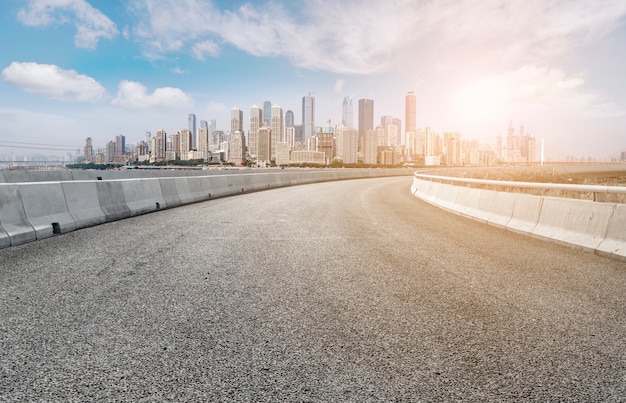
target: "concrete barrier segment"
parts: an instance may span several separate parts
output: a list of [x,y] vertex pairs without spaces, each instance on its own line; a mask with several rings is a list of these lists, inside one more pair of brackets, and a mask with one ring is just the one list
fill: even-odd
[[125,218],[130,217],[130,210],[126,204],[124,190],[121,181],[104,181],[96,181],[97,193],[100,206],[108,222],[119,220]]
[[599,254],[608,256],[619,260],[626,261],[626,204],[616,204],[614,207],[613,213],[607,227],[607,230],[604,238],[596,249]]
[[104,223],[106,222],[106,217],[100,206],[100,202],[98,198],[96,181],[67,181],[61,183],[63,190],[68,211],[73,218],[77,229],[84,228]]
[[161,190],[161,194],[165,202],[165,207],[170,208],[180,206],[182,203],[177,191],[176,182],[177,178],[160,178],[158,179]]
[[17,184],[0,184],[0,225],[9,237],[11,246],[19,245],[36,240],[36,233],[27,218]]
[[456,203],[458,206],[458,211],[463,215],[471,217],[475,217],[479,215],[479,205],[480,199],[482,195],[482,189],[478,189],[466,187],[462,187],[457,194],[456,199]]
[[166,208],[166,203],[161,194],[161,187],[158,179],[131,179],[129,180],[120,180],[124,193],[125,201],[131,216],[144,214]]
[[61,182],[42,182],[38,183],[17,184],[18,190],[21,196],[27,218],[29,222],[35,231],[37,239],[43,239],[58,234],[74,231],[76,228],[75,222],[68,210],[63,189]]
[[543,202],[543,197],[524,194],[517,194],[511,219],[507,223],[506,228],[515,232],[526,233],[531,233],[537,224]]
[[595,250],[604,239],[612,213],[615,205],[608,203],[601,203],[585,200],[544,197],[538,222],[532,232],[534,235],[551,239],[560,242],[579,246],[588,249]]
[[487,197],[495,197],[495,200],[490,205],[490,210],[488,210],[487,219],[487,223],[504,229],[513,215],[514,208],[518,195],[513,193],[501,192],[484,192],[489,194]]

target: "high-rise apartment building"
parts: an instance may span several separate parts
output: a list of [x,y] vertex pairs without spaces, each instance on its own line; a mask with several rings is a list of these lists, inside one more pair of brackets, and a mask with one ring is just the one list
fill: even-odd
[[310,94],[303,96],[302,101],[302,141],[305,142],[312,136],[315,135],[315,97]]
[[263,110],[259,107],[257,105],[253,105],[250,110],[250,125],[248,133],[248,151],[250,155],[251,159],[255,160],[258,156],[258,143],[259,129],[264,126],[263,117]]
[[165,160],[166,152],[166,141],[167,135],[164,130],[159,130],[156,134],[155,138],[153,154],[155,161],[161,161]]
[[377,158],[378,142],[377,133],[372,129],[370,129],[365,132],[363,140],[363,164],[377,164]]
[[106,161],[111,164],[114,160],[116,155],[116,142],[112,141],[109,141],[106,146],[105,157],[106,155]]
[[196,137],[197,133],[196,129],[196,115],[192,113],[188,115],[188,124],[187,128],[190,132],[192,135],[192,141],[190,146],[194,149],[197,149],[197,142]]
[[343,103],[342,106],[342,119],[341,123],[346,127],[348,128],[352,128],[353,126],[353,111],[352,98],[350,97],[344,97]]
[[125,151],[126,146],[125,141],[125,136],[121,134],[117,135],[116,136],[115,142],[116,144],[116,155],[125,155],[126,153],[126,149]]
[[208,125],[202,125],[202,122],[207,123],[206,121],[202,121],[198,130],[197,141],[198,142],[197,146],[197,150],[202,159],[206,161],[209,159],[208,134]]
[[359,148],[363,148],[363,139],[367,130],[374,130],[374,101],[370,99],[360,99],[358,102],[358,124]]
[[87,137],[85,143],[83,155],[85,163],[90,163],[94,154],[93,148],[92,139],[91,137]]
[[191,131],[186,128],[181,130],[178,134],[179,136],[178,140],[179,146],[179,156],[181,160],[189,160],[189,153],[192,149],[192,139],[193,137]]
[[339,125],[336,129],[336,156],[342,159],[344,164],[354,164],[358,162],[357,158],[358,156],[358,147],[357,142],[358,134],[356,129],[347,127],[343,125]]
[[270,101],[268,100],[267,100],[263,102],[263,122],[269,127],[271,123],[271,109],[272,105]]
[[244,165],[246,161],[245,154],[245,137],[243,132],[237,130],[233,133],[231,133],[228,149],[228,161],[236,165],[240,166]]
[[270,127],[264,125],[259,128],[258,139],[258,148],[257,163],[268,163],[272,160],[271,153],[271,131]]
[[272,137],[271,146],[271,156],[274,160],[276,156],[277,144],[284,142],[283,115],[283,110],[279,105],[274,105],[271,109],[271,120],[270,125]]

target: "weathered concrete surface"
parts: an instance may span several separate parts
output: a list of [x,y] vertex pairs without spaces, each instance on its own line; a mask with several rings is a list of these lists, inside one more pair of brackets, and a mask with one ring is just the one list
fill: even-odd
[[424,203],[409,193],[410,177],[326,183],[245,194],[142,215],[0,251],[0,397],[9,401],[371,401],[621,401],[626,394],[626,267],[622,263],[475,222]]

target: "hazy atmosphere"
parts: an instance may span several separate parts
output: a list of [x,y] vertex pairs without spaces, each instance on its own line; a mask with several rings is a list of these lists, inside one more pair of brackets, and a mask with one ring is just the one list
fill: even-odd
[[435,130],[459,132],[465,138],[495,144],[498,134],[505,135],[509,122],[523,125],[536,137],[545,141],[546,157],[556,159],[571,155],[607,159],[626,149],[626,4],[623,0],[433,1],[263,1],[157,0],[97,1],[75,0],[5,0],[0,3],[2,38],[0,42],[0,154],[43,152],[46,147],[75,151],[83,146],[86,137],[92,137],[97,148],[122,133],[130,144],[143,139],[146,131],[166,130],[169,134],[187,126],[187,115],[194,112],[199,120],[216,119],[218,129],[229,130],[230,108],[237,106],[244,111],[244,130],[248,130],[249,109],[267,100],[295,113],[296,123],[302,120],[301,98],[310,92],[316,97],[315,125],[322,127],[339,123],[343,97],[374,99],[375,122],[384,114],[404,118],[404,95],[411,90],[417,95],[417,125]]

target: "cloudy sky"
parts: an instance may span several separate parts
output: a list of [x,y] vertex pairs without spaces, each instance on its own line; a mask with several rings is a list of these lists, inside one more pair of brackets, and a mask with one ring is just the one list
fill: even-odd
[[99,148],[121,132],[131,144],[144,138],[144,132],[165,129],[169,134],[187,126],[187,113],[195,113],[198,120],[216,119],[218,129],[228,130],[230,108],[237,106],[243,110],[246,132],[250,106],[268,101],[294,111],[296,122],[301,121],[301,98],[312,91],[316,99],[316,125],[336,124],[341,118],[341,102],[346,95],[354,98],[356,122],[358,98],[374,99],[375,123],[385,114],[404,119],[404,97],[409,90],[417,94],[417,125],[441,132],[454,131],[493,145],[499,133],[505,135],[509,123],[522,124],[536,137],[544,139],[547,157],[557,158],[569,155],[608,158],[626,149],[626,0],[342,0],[245,1],[231,0],[1,0],[0,5],[0,156],[10,150],[26,154],[36,147],[79,148],[89,136]]

